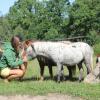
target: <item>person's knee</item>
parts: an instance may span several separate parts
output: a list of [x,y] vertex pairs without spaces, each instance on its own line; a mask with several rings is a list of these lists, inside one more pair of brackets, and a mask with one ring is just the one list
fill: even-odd
[[26,71],[27,65],[26,67],[23,63],[20,67],[21,70]]
[[10,74],[10,69],[8,68],[4,68],[3,71],[2,69],[0,73],[1,77],[5,78],[9,76]]
[[17,73],[18,76],[21,77],[25,74],[24,73],[22,70],[19,70]]

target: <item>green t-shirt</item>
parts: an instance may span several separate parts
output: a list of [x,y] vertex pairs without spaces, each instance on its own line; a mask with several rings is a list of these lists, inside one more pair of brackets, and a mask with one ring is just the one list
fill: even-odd
[[12,44],[8,42],[4,44],[3,47],[4,52],[3,53],[1,58],[0,59],[0,69],[2,69],[6,67],[15,68],[24,63],[23,62],[23,61],[21,57],[17,55],[14,49],[11,45]]

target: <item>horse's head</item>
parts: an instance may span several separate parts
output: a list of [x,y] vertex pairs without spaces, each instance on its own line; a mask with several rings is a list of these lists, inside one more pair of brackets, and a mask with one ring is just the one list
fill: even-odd
[[36,57],[36,53],[34,48],[34,44],[32,43],[35,42],[31,40],[27,40],[23,42],[24,50],[25,50],[27,55],[30,59],[34,59]]

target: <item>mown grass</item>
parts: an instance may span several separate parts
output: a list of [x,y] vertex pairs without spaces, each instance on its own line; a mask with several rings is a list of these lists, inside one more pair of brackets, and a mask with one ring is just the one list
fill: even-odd
[[[39,76],[39,70],[40,72],[39,66],[36,60],[29,62],[27,72],[25,76],[23,81],[21,82],[15,80],[10,83],[7,83],[9,84],[3,82],[3,80],[0,80],[0,95],[14,95],[19,94],[26,95],[24,94],[31,95],[45,95],[49,93],[58,93],[70,95],[75,96],[81,97],[81,98],[89,100],[100,100],[100,84],[91,84],[79,83],[78,80],[75,80],[71,81],[67,80],[63,82],[59,83],[61,84],[55,82],[55,80],[50,80],[48,72],[48,68],[46,66],[45,69],[45,81],[42,82],[38,80]],[[54,76],[56,75],[56,72],[57,68],[55,67],[53,68]],[[68,75],[67,68],[64,68],[64,74],[67,75]],[[77,75],[74,77],[78,77],[78,69],[77,71]]]

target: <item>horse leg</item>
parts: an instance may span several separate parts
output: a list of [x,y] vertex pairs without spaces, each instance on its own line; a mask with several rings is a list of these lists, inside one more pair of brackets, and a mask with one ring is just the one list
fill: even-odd
[[40,65],[40,80],[44,81],[42,80],[44,80],[44,75],[43,77],[44,73],[44,65]]
[[49,65],[48,67],[49,69],[49,73],[52,80],[53,78],[52,66]]
[[61,76],[63,82],[65,80],[64,73],[64,69],[62,65],[61,70]]
[[72,73],[71,66],[67,66],[69,73],[69,78],[72,79]]
[[83,71],[82,62],[78,64],[79,72],[80,72],[79,77],[79,82],[81,82],[83,78]]
[[58,70],[57,82],[60,83],[61,72],[62,66],[60,63],[57,64]]

